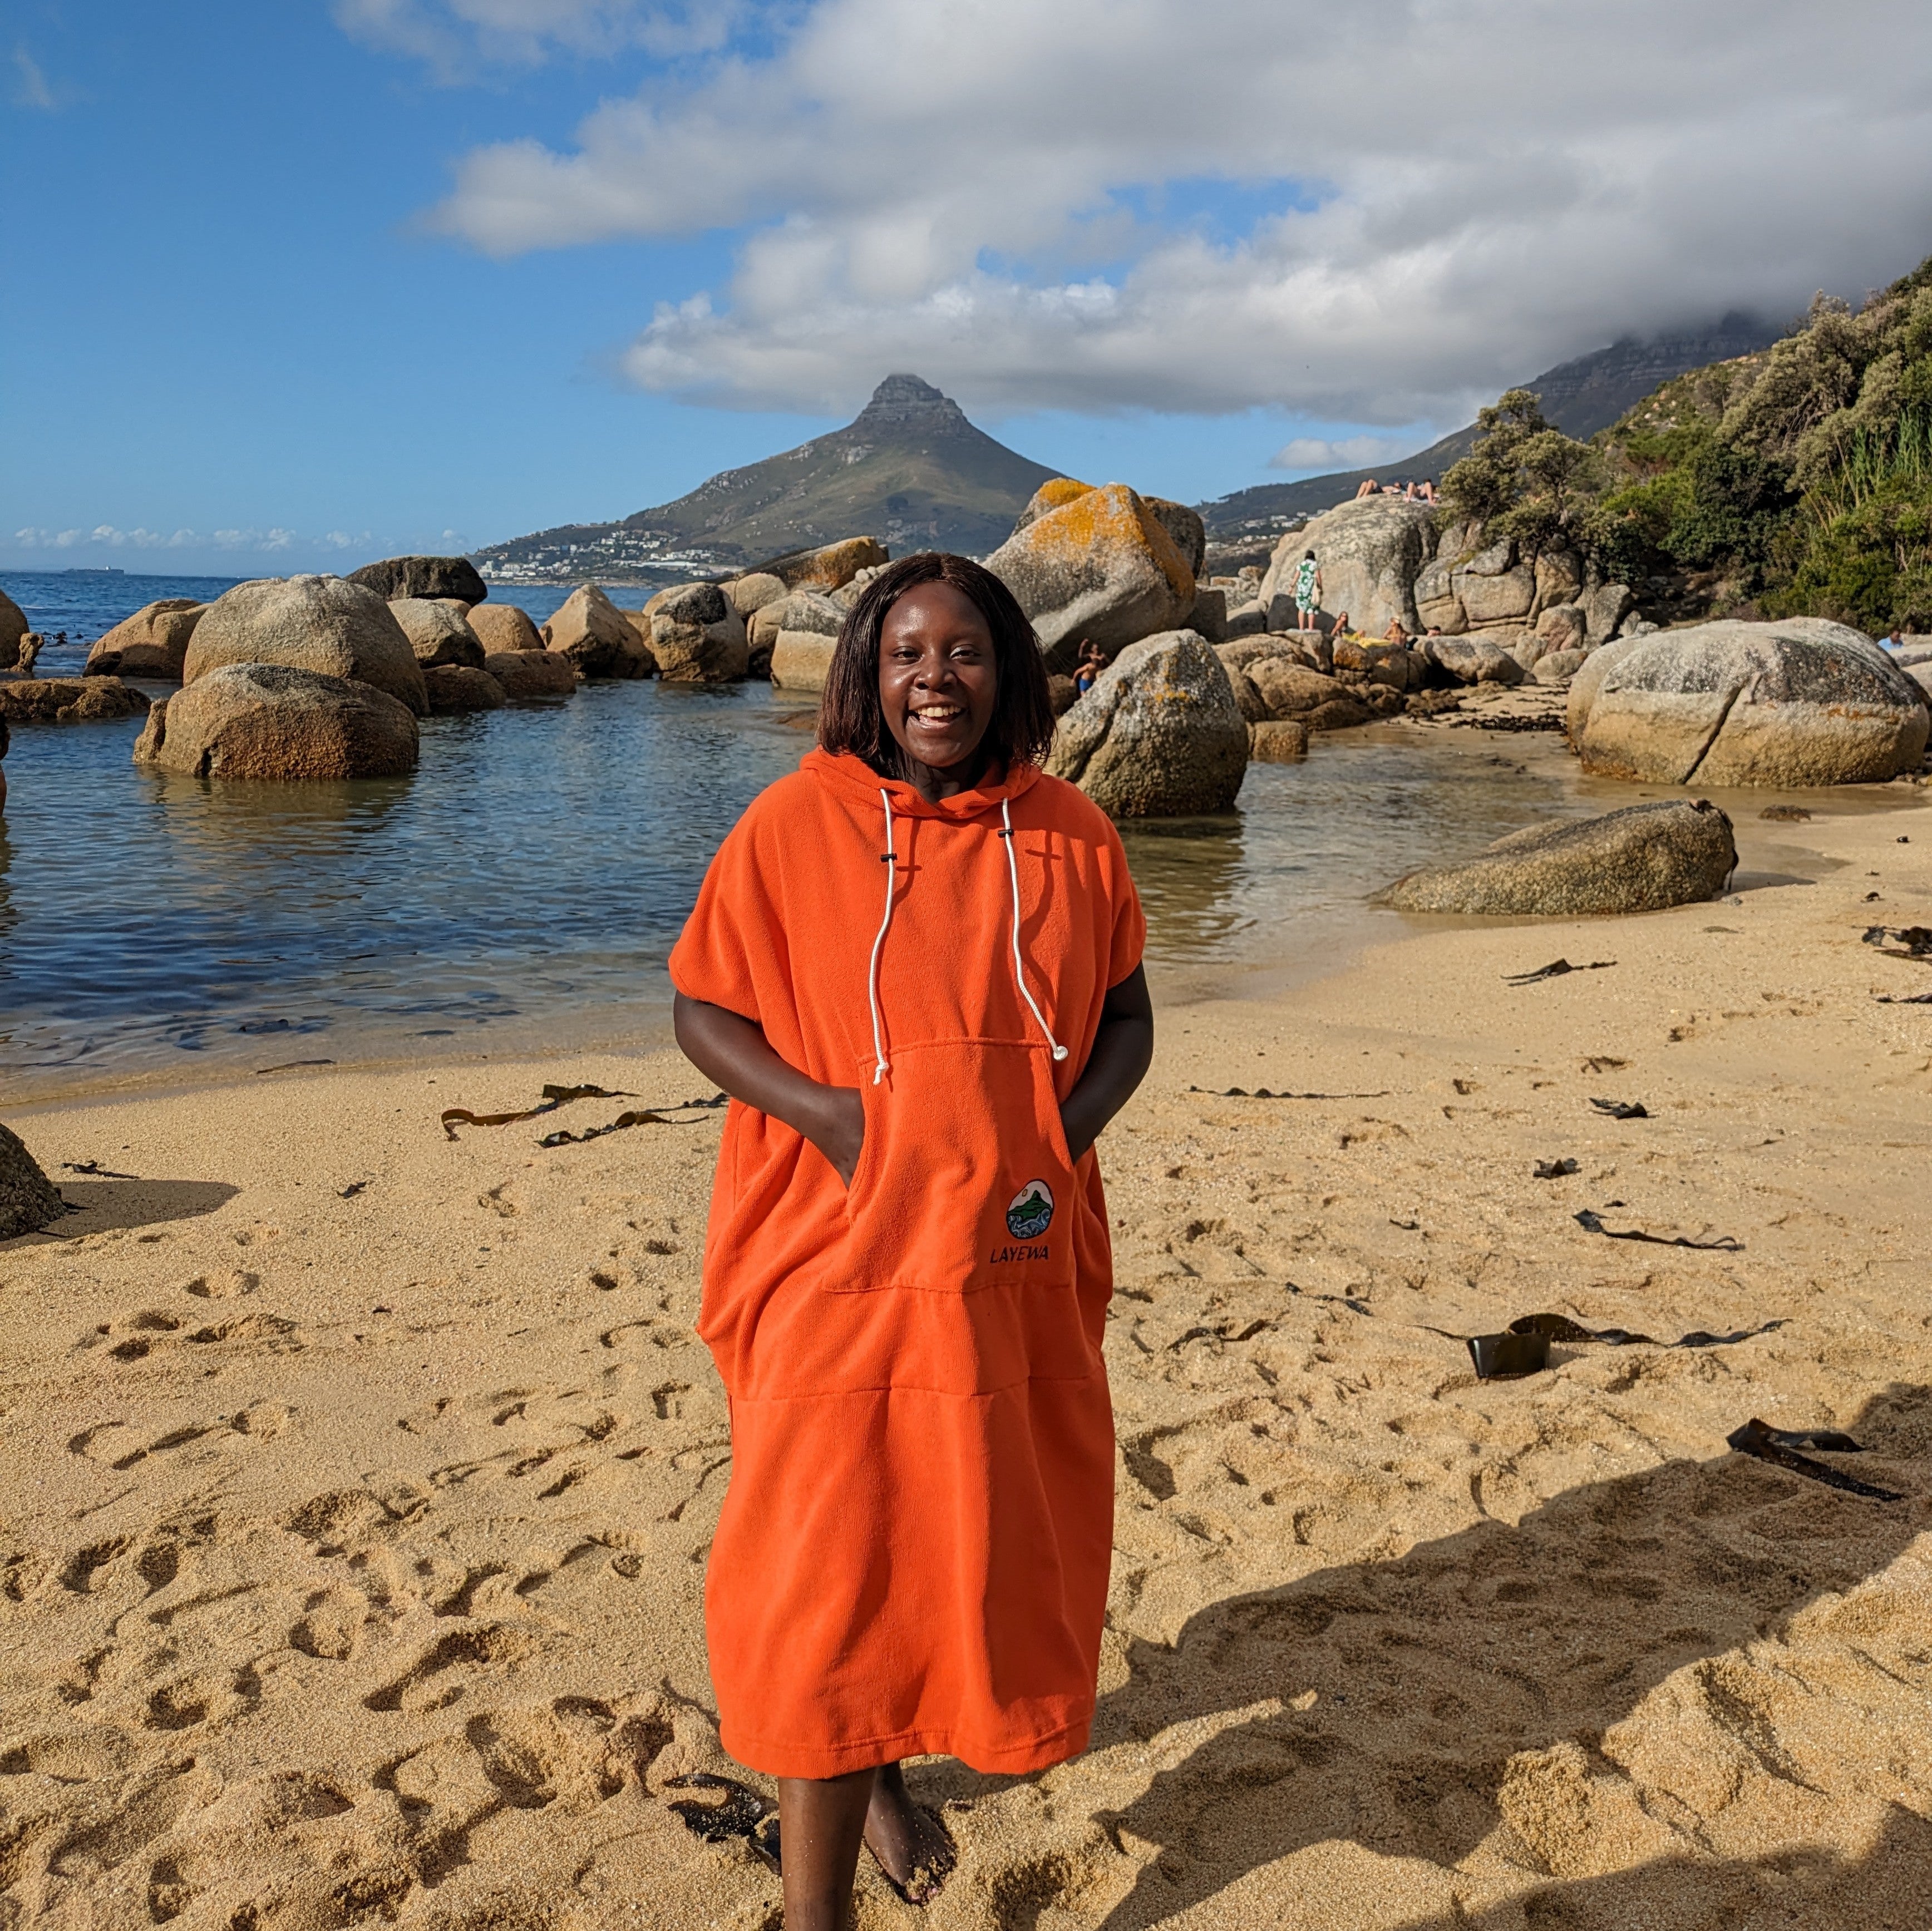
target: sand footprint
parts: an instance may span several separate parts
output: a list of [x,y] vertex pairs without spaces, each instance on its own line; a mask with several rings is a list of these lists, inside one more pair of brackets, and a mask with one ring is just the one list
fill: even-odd
[[491,1669],[510,1666],[529,1655],[535,1647],[534,1639],[527,1632],[506,1625],[493,1625],[476,1630],[451,1632],[438,1639],[416,1663],[390,1683],[364,1697],[364,1706],[374,1712],[418,1714],[448,1707],[464,1695],[469,1678]]

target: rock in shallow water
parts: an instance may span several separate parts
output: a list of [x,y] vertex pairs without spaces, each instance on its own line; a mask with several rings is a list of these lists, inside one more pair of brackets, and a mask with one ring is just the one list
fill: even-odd
[[782,689],[806,691],[823,691],[836,646],[836,638],[817,631],[782,630],[776,634],[770,661],[770,676],[773,685]]
[[415,714],[401,702],[363,682],[281,664],[243,662],[211,669],[154,707],[133,753],[134,763],[189,775],[240,780],[307,781],[398,776],[416,769],[419,742]]
[[29,626],[22,611],[4,591],[0,591],[0,667],[10,667],[18,663],[20,642],[28,632]]
[[1308,726],[1296,720],[1270,720],[1250,724],[1250,754],[1251,761],[1263,763],[1294,762],[1306,756],[1310,734]]
[[568,661],[562,654],[535,649],[490,652],[484,660],[484,669],[497,682],[511,702],[574,694],[578,681]]
[[344,579],[302,574],[287,579],[258,580],[236,585],[208,606],[199,621],[185,653],[182,675],[188,685],[223,665],[271,663],[362,683],[388,694],[418,716],[427,713],[427,696],[412,645],[386,601],[370,589]]
[[90,676],[136,676],[175,681],[182,679],[185,653],[200,617],[208,606],[192,599],[164,599],[150,603],[110,629],[92,645],[86,662],[85,674]]
[[1115,817],[1178,817],[1226,811],[1240,790],[1248,758],[1248,729],[1220,659],[1197,634],[1181,630],[1151,637],[1126,648],[1100,675],[1092,689],[1061,718],[1046,769],[1078,784],[1102,809]]
[[1917,766],[1928,742],[1928,714],[1916,685],[1886,652],[1855,630],[1817,618],[1762,623],[1724,621],[1622,640],[1594,652],[1571,682],[1567,712],[1570,740],[1591,774],[1645,782],[1786,789],[1885,780]]
[[116,679],[97,676],[80,679],[27,679],[0,684],[0,717],[10,723],[113,721],[147,711],[150,701],[145,694],[127,687]]
[[384,559],[353,571],[346,580],[370,589],[385,601],[404,598],[427,599],[454,598],[470,605],[483,604],[489,595],[488,584],[468,558],[459,556],[406,556]]
[[512,604],[491,603],[472,607],[466,615],[470,628],[482,644],[487,656],[492,654],[542,652],[545,646],[532,619],[522,609]]
[[656,662],[635,622],[616,607],[602,589],[587,584],[574,591],[544,626],[542,634],[548,648],[566,657],[578,674],[585,678],[633,679],[652,675]]
[[719,586],[708,582],[682,586],[656,600],[648,621],[651,650],[662,676],[669,682],[718,682],[742,679],[748,673],[748,653],[745,622]]
[[1379,895],[1377,901],[1398,910],[1478,915],[1557,916],[1628,913],[1708,900],[1719,894],[1737,862],[1731,822],[1719,808],[1702,799],[1646,803],[1573,823],[1533,828],[1510,835],[1464,864],[1421,868],[1397,880]]
[[481,639],[467,619],[465,606],[453,599],[407,598],[392,599],[388,607],[410,643],[417,663],[426,670],[432,666],[462,665],[481,669],[485,654]]
[[424,675],[431,715],[458,715],[502,708],[508,698],[502,683],[484,667],[458,664],[425,667]]

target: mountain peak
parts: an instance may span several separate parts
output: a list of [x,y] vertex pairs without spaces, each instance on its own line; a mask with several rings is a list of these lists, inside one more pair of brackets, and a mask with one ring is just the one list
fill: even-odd
[[981,555],[998,546],[1035,490],[1056,472],[1007,448],[973,424],[956,403],[916,374],[890,373],[852,423],[782,454],[715,475],[683,497],[611,523],[561,526],[478,553],[486,576],[499,581],[572,580],[601,572],[600,580],[675,578],[672,574],[742,568],[765,559],[860,533],[878,537],[897,554],[929,547]]
[[872,429],[916,425],[927,428],[956,430],[971,427],[958,406],[941,391],[914,374],[901,373],[889,374],[878,386],[867,405],[850,427]]

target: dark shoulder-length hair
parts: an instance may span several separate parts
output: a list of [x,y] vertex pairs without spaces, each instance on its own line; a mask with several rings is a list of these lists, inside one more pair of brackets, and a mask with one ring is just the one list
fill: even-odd
[[1053,740],[1054,721],[1046,673],[1035,631],[1010,590],[999,577],[971,559],[948,553],[924,552],[890,563],[862,592],[841,626],[821,700],[817,742],[826,752],[854,752],[884,777],[907,778],[904,754],[885,724],[879,694],[879,662],[883,625],[893,605],[909,592],[928,583],[946,583],[965,596],[983,616],[992,636],[996,675],[996,702],[984,744],[999,762],[1040,763]]

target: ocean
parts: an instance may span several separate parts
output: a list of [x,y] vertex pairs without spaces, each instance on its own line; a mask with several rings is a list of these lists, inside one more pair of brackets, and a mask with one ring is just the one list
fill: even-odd
[[[409,779],[328,785],[222,785],[134,768],[130,756],[140,722],[16,727],[4,767],[10,791],[0,832],[0,1096],[16,1100],[77,1084],[155,1073],[253,1070],[307,1060],[537,1051],[661,1031],[669,994],[664,964],[718,842],[748,800],[808,748],[812,706],[761,684],[696,689],[652,682],[588,685],[568,700],[423,722],[422,766]],[[1475,849],[1510,829],[1592,808],[1573,779],[1498,751],[1486,761],[1460,748],[1388,742],[1369,731],[1321,738],[1300,764],[1252,766],[1235,811],[1222,818],[1127,828],[1124,836],[1150,918],[1150,970],[1178,988],[1233,968],[1315,970],[1364,935],[1398,936],[1400,919],[1366,908],[1369,892],[1413,865]],[[224,580],[13,574],[0,583],[39,625],[68,631],[70,668],[89,638],[156,597],[217,593]],[[568,592],[515,599],[540,616]]]

